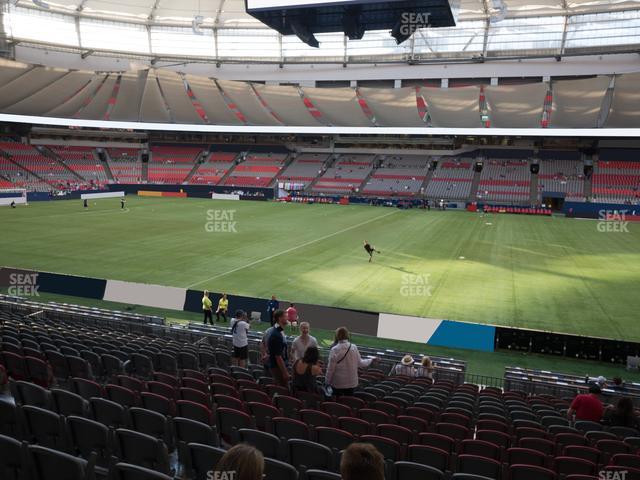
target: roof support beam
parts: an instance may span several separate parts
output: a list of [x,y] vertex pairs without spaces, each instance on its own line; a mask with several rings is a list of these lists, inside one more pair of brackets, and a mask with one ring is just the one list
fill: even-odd
[[155,20],[156,14],[159,4],[160,0],[155,0],[153,5],[149,13],[148,20],[151,22]]
[[490,12],[488,2],[490,0],[483,0],[483,7],[485,18],[485,25],[483,41],[482,56],[485,57],[487,56],[488,42],[489,31],[490,25]]
[[569,10],[567,2],[567,0],[563,0],[562,3],[563,10],[565,11],[564,24],[562,37],[560,49],[560,55],[563,55],[565,51],[566,40],[567,34],[567,30],[569,18]]
[[85,59],[94,53],[96,52],[93,50],[87,50],[83,52],[82,51],[81,58],[84,59]]
[[76,9],[77,12],[79,13],[83,11],[85,7],[88,0],[81,0],[81,1],[77,8]]

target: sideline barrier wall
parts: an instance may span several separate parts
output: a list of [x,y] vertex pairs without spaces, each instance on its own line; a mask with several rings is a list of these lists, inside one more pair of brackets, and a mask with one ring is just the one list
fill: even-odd
[[129,194],[136,194],[140,191],[169,192],[179,192],[181,189],[188,197],[203,198],[211,198],[212,193],[229,194],[239,191],[244,192],[240,197],[241,200],[269,200],[275,198],[274,188],[221,186],[205,185],[161,184],[146,184],[108,184],[107,188],[112,191],[122,190]]
[[142,190],[138,190],[137,194],[138,196],[157,197],[174,197],[187,198],[187,193],[183,192],[174,192],[158,191]]
[[68,295],[96,299],[103,299],[107,282],[106,280],[61,274],[20,269],[8,267],[0,267],[0,287],[17,287],[30,285],[31,279],[27,280],[25,277],[35,275],[35,280],[36,292],[40,291],[64,295]]
[[398,315],[385,313],[379,315],[378,329],[376,333],[377,337],[414,342],[427,343],[428,345],[494,352],[495,334],[495,327],[487,325],[469,323],[438,319]]
[[570,217],[587,218],[591,218],[604,220],[603,216],[603,212],[607,212],[612,213],[616,211],[620,213],[625,212],[625,216],[628,217],[640,216],[640,205],[631,205],[603,203],[564,202],[562,213]]
[[79,196],[83,200],[106,198],[117,198],[126,196],[124,191],[109,191],[111,192],[91,193],[83,193]]
[[176,310],[182,310],[185,302],[186,290],[181,288],[147,284],[128,282],[113,280],[108,280],[104,294],[104,300],[125,303]]

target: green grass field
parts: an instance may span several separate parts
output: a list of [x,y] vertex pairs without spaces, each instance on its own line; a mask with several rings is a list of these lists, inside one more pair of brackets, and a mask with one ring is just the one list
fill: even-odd
[[[0,208],[1,239],[0,265],[115,279],[231,292],[237,294],[267,297],[273,294],[286,300],[369,310],[556,331],[640,341],[640,326],[636,318],[640,308],[640,225],[630,224],[628,233],[598,233],[597,221],[510,215],[482,216],[465,212],[409,211],[361,206],[309,205],[179,199],[127,197],[127,211],[120,211],[118,199],[100,200],[86,212],[79,201],[42,202],[15,209]],[[220,222],[233,221],[236,232],[207,232],[208,209],[217,209]],[[382,251],[370,265],[361,244],[365,238]]]

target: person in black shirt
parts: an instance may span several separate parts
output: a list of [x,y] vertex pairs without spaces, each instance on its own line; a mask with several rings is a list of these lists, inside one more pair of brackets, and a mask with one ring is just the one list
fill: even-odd
[[372,260],[373,254],[374,252],[381,253],[380,251],[375,249],[375,247],[371,246],[366,239],[365,241],[364,239],[364,247],[365,251],[369,254],[369,264]]
[[88,207],[88,203],[87,199],[84,199],[83,204],[84,208],[87,209]]
[[287,316],[283,310],[277,310],[274,314],[274,327],[270,329],[271,331],[266,341],[269,358],[269,365],[275,384],[281,386],[288,387],[290,377],[288,372],[286,363],[287,357],[287,345],[283,330],[287,323]]
[[123,197],[121,197],[121,209],[124,209],[125,207],[125,198]]

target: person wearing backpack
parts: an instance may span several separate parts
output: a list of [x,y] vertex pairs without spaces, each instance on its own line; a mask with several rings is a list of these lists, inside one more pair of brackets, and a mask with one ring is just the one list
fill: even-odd
[[362,359],[356,345],[350,342],[349,337],[349,332],[346,327],[341,327],[336,330],[334,346],[330,350],[325,381],[327,385],[331,386],[335,396],[352,396],[359,382],[358,373],[358,368],[370,366],[376,357]]
[[233,347],[232,365],[236,365],[246,369],[248,355],[248,332],[250,328],[250,325],[247,321],[247,314],[242,310],[236,310],[234,318],[230,321]]

